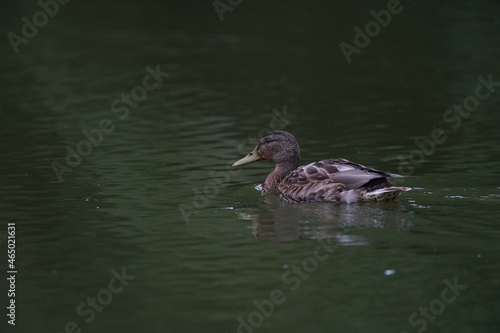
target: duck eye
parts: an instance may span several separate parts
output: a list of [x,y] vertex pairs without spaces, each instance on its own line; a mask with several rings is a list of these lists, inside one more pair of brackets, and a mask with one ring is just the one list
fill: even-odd
[[265,138],[267,139],[264,139],[264,143],[267,144],[271,142],[276,141],[269,138]]

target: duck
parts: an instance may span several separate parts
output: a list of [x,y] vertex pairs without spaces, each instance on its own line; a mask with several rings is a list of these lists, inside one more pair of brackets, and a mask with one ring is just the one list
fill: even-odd
[[287,131],[275,130],[263,135],[254,149],[244,157],[233,163],[231,167],[238,167],[258,161],[270,161],[275,163],[275,168],[265,179],[262,187],[263,193],[277,193],[287,201],[298,203],[329,202],[334,203],[351,203],[361,201],[383,201],[396,200],[402,192],[410,191],[412,188],[394,186],[389,179],[404,177],[398,174],[386,172],[372,168],[341,158],[328,159],[310,163],[306,165],[299,166],[300,158],[300,149],[297,141],[293,135]]

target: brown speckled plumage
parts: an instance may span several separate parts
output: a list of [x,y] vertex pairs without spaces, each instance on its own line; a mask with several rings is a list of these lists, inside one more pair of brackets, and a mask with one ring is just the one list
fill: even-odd
[[307,202],[347,202],[393,200],[397,198],[401,192],[411,190],[406,187],[394,187],[388,178],[402,176],[367,167],[342,158],[323,160],[298,167],[300,156],[300,150],[297,142],[292,134],[284,131],[274,131],[266,134],[261,138],[256,148],[244,158],[234,163],[233,166],[239,166],[261,160],[270,160],[276,164],[275,168],[266,178],[262,188],[267,192],[276,192],[289,201],[302,203]]

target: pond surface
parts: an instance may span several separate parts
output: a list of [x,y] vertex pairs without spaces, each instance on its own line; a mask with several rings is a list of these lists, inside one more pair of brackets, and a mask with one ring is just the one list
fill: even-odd
[[[11,332],[279,332],[495,332],[500,325],[500,143],[500,42],[500,3],[492,1],[406,1],[388,11],[388,2],[303,2],[279,3],[244,1],[224,12],[222,22],[211,1],[169,2],[68,2],[15,51],[7,33],[23,34],[23,15],[31,20],[41,7],[26,1],[5,1],[0,5],[3,39],[0,64],[2,173],[0,210],[2,226],[1,249],[7,251],[7,223],[16,223],[16,326],[9,325],[5,316],[0,325]],[[270,129],[285,129],[295,135],[301,147],[302,164],[339,156],[374,168],[408,175],[394,183],[414,188],[396,202],[293,205],[273,195],[263,196],[259,186],[273,165],[263,162],[231,170],[230,165],[252,149],[260,135]],[[373,9],[385,26],[369,24],[369,42],[355,35],[374,19]],[[2,307],[8,307],[7,284],[2,284]],[[344,41],[353,52],[346,59],[340,46]]]

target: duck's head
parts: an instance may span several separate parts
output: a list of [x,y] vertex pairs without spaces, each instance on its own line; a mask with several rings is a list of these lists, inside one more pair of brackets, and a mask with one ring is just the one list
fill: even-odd
[[235,167],[244,165],[261,160],[268,160],[273,162],[288,169],[294,169],[298,166],[300,157],[300,150],[297,142],[295,138],[291,133],[284,131],[272,131],[267,133],[260,139],[258,144],[251,152],[241,159],[235,162],[232,166]]

